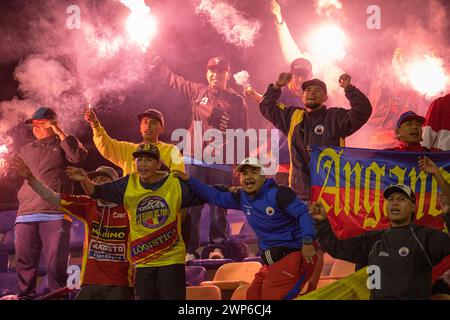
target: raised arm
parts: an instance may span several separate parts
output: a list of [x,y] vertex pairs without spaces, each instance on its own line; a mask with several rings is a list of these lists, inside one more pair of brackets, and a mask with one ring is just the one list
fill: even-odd
[[195,193],[206,200],[206,202],[213,204],[213,205],[227,209],[241,209],[239,203],[237,203],[234,197],[232,192],[224,191],[220,191],[216,188],[208,185],[192,177],[185,173],[179,172],[174,172],[175,176],[186,182],[192,190]]
[[292,35],[283,17],[282,17],[280,4],[276,1],[272,1],[270,4],[271,10],[275,18],[275,25],[278,38],[283,56],[286,64],[290,64],[294,60],[298,58],[306,58],[306,54],[302,53],[292,36]]
[[133,143],[123,141],[119,141],[110,137],[104,128],[99,121],[97,115],[91,109],[87,108],[84,113],[84,117],[91,127],[93,132],[93,140],[100,154],[106,159],[110,161],[119,167],[124,168],[124,164],[130,159],[130,155],[136,147]]
[[59,137],[60,141],[60,146],[64,152],[66,160],[74,164],[79,164],[85,160],[88,152],[81,142],[72,135],[68,135],[60,128],[58,123],[56,119],[48,121],[46,125],[47,127],[52,129],[55,134]]
[[357,88],[351,84],[351,77],[347,74],[342,74],[339,79],[339,84],[344,90],[346,98],[348,99],[351,107],[349,110],[341,109],[342,115],[341,120],[338,125],[342,137],[346,137],[351,135],[363,126],[369,119],[372,113],[372,106],[368,98]]
[[21,176],[25,178],[33,190],[35,192],[44,200],[49,203],[57,207],[61,207],[61,197],[60,195],[41,183],[39,180],[34,177],[30,169],[23,160],[22,158],[18,157],[13,160],[10,168]]
[[181,76],[177,75],[171,71],[160,56],[155,56],[150,63],[150,67],[152,71],[152,74],[156,76],[159,80],[160,84],[168,87],[172,90],[176,92],[192,103],[196,100],[199,94],[200,89],[201,85],[197,83],[187,80]]
[[310,206],[310,211],[316,223],[317,239],[322,247],[333,257],[339,259],[349,261],[355,263],[366,264],[372,247],[369,242],[365,233],[359,236],[343,240],[338,239],[332,229],[327,217],[325,209],[321,203],[312,203]]
[[289,108],[282,104],[278,104],[277,101],[281,94],[281,88],[289,82],[292,77],[291,73],[281,73],[278,78],[275,84],[270,84],[267,89],[260,103],[260,110],[263,116],[272,123],[275,127],[281,131],[286,135],[288,134],[293,113],[296,110],[293,108]]
[[436,180],[443,194],[450,198],[450,184],[447,182],[437,166],[431,159],[425,156],[421,156],[423,157],[419,157],[418,163],[420,170],[422,170],[426,172],[431,174]]

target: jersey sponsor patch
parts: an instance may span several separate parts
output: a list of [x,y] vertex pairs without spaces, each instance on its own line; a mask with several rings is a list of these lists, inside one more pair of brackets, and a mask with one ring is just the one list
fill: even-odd
[[166,222],[170,215],[170,210],[169,206],[166,201],[162,197],[156,196],[150,196],[141,200],[138,205],[136,211],[136,224],[141,225],[147,228],[154,229],[158,228]]
[[92,237],[97,238],[104,241],[111,242],[111,241],[122,242],[126,240],[127,238],[127,226],[102,226],[100,230],[99,224],[97,221],[93,221],[92,224]]
[[131,246],[131,256],[133,263],[153,260],[157,258],[177,245],[179,241],[179,238],[177,228],[177,219],[175,221],[154,232],[151,233],[144,237],[132,241]]
[[122,262],[126,262],[125,251],[126,253],[126,248],[124,243],[118,243],[116,244],[112,243],[108,243],[94,239],[91,239],[89,245],[88,258],[100,261]]
[[115,218],[120,219],[125,218],[127,217],[127,213],[121,212],[113,212],[112,214],[113,218]]

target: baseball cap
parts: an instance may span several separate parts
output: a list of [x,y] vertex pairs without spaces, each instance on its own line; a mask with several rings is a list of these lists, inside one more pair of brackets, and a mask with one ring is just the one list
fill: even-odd
[[304,92],[308,86],[315,85],[321,87],[324,91],[326,95],[327,93],[327,89],[326,84],[322,81],[316,78],[314,79],[313,79],[306,81],[302,83],[302,88]]
[[34,113],[31,119],[27,119],[24,124],[28,124],[32,123],[33,120],[49,120],[56,119],[57,116],[55,111],[53,109],[46,107],[39,107]]
[[425,118],[416,114],[416,113],[410,110],[401,114],[396,124],[396,129],[398,129],[400,127],[403,122],[414,119],[418,121],[422,124],[425,122]]
[[215,68],[219,68],[225,70],[230,71],[230,67],[229,63],[226,58],[219,56],[211,58],[208,60],[207,69]]
[[405,185],[399,184],[395,185],[392,185],[388,187],[383,191],[383,195],[386,200],[392,193],[396,192],[400,192],[404,194],[414,203],[416,202],[415,194],[414,193],[410,187]]
[[144,112],[137,115],[138,120],[140,121],[145,117],[147,117],[158,120],[161,124],[163,127],[164,125],[164,118],[163,114],[159,111],[151,108],[152,109],[149,109]]
[[237,167],[237,171],[240,172],[245,166],[249,166],[261,169],[263,168],[262,164],[260,162],[257,158],[253,157],[247,157],[249,158],[245,158]]
[[311,63],[307,60],[303,58],[299,58],[292,61],[290,67],[290,72],[294,74],[295,73],[305,74],[308,73],[310,74],[312,71],[312,67]]
[[117,173],[112,167],[106,166],[100,166],[94,171],[92,171],[87,173],[88,176],[91,180],[99,176],[105,176],[109,177],[113,180],[115,180],[119,178],[118,174]]
[[141,145],[140,143],[136,151],[132,153],[133,158],[137,158],[143,156],[147,156],[153,158],[157,160],[160,160],[160,154],[159,150],[155,145],[142,143]]

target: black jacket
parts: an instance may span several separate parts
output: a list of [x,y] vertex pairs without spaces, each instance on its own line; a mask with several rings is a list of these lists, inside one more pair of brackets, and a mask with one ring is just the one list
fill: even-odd
[[346,89],[344,94],[351,104],[351,109],[337,108],[327,108],[324,104],[319,110],[312,112],[306,112],[306,109],[277,103],[282,91],[274,89],[272,84],[270,84],[260,103],[260,110],[264,117],[269,120],[272,124],[286,135],[291,152],[289,182],[290,185],[303,200],[308,200],[310,197],[310,191],[311,183],[309,165],[309,155],[306,146],[313,145],[336,146],[344,146],[344,138],[351,135],[363,126],[371,116],[372,108],[369,100],[360,90],[353,86]]
[[376,266],[380,267],[381,283],[381,289],[371,289],[371,299],[429,299],[431,295],[431,286],[432,268],[450,254],[450,236],[438,230],[412,224],[407,226],[383,230],[366,232],[359,236],[343,240],[339,240],[335,235],[327,219],[317,223],[317,239],[326,252],[335,258],[370,266]]
[[[36,140],[23,146],[20,152],[20,156],[30,168],[33,175],[45,185],[58,193],[73,194],[73,181],[68,178],[65,170],[68,165],[78,165],[87,157],[87,151],[83,145],[73,136],[69,135],[64,141],[62,141],[56,135],[40,140]],[[33,191],[29,185],[25,180],[18,193],[19,207],[17,215],[22,215],[40,212],[41,213],[54,213],[60,210],[49,204]]]

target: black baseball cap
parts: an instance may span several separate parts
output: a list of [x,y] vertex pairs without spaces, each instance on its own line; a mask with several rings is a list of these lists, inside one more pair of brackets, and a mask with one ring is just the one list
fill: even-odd
[[144,112],[137,115],[138,120],[141,122],[144,117],[147,117],[158,120],[161,124],[163,127],[164,125],[164,118],[163,114],[159,111],[151,108],[152,109],[149,109]]
[[208,60],[207,69],[210,69],[217,68],[222,69],[228,71],[230,71],[230,65],[227,59],[223,57],[219,56],[211,58]]
[[143,156],[145,156],[153,158],[159,161],[160,159],[160,154],[159,150],[155,145],[142,143],[141,145],[140,143],[136,151],[132,153],[133,158],[137,158]]
[[159,150],[155,145],[149,144],[144,144],[144,143],[139,145],[137,149],[132,155],[134,159],[144,156],[152,158],[162,162],[161,163],[161,168],[157,171],[162,172],[169,172],[171,171],[169,167],[162,161],[161,161],[160,154]]
[[24,124],[28,124],[32,123],[33,120],[52,120],[57,118],[56,112],[52,109],[47,107],[39,107],[34,113],[31,119],[27,119]]
[[324,91],[325,94],[327,94],[327,88],[325,83],[319,79],[315,78],[316,79],[313,79],[306,81],[302,83],[302,88],[304,92],[308,86],[315,85],[321,87]]

